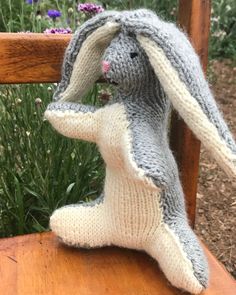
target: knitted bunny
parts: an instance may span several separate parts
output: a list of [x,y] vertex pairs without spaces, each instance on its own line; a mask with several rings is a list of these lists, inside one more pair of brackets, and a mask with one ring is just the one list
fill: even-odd
[[[145,251],[156,259],[169,281],[175,286],[195,294],[199,293],[207,286],[208,278],[207,262],[196,237],[188,224],[185,208],[183,192],[180,182],[176,163],[169,147],[167,133],[169,112],[171,103],[192,130],[205,145],[225,171],[234,178],[236,174],[236,146],[228,129],[218,110],[202,71],[199,60],[186,36],[173,24],[164,22],[151,11],[142,9],[134,11],[114,12],[104,12],[85,22],[75,34],[65,54],[61,81],[54,95],[54,102],[48,106],[45,116],[56,130],[67,137],[78,138],[97,143],[106,164],[106,175],[103,195],[93,202],[79,205],[69,205],[55,211],[50,220],[51,228],[65,244],[81,247],[100,247],[110,245],[116,245]],[[102,74],[108,82],[116,85],[117,93],[110,103],[99,109],[92,106],[80,105],[78,101]]]

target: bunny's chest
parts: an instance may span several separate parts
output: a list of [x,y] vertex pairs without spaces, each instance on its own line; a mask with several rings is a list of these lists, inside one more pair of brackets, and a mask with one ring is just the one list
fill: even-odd
[[116,103],[104,109],[102,116],[99,138],[99,143],[98,141],[99,148],[104,160],[108,166],[111,166],[119,168],[124,167],[125,155],[129,152],[131,145],[130,139],[129,122],[127,119],[125,109],[123,105]]

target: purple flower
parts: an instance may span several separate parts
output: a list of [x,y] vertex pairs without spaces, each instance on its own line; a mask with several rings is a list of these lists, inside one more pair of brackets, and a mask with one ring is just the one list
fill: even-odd
[[26,0],[25,2],[28,4],[33,4],[39,2],[39,0]]
[[97,5],[93,3],[85,3],[83,4],[79,4],[78,7],[78,11],[83,12],[86,14],[95,14],[100,13],[104,11],[104,9],[101,5]]
[[46,34],[71,34],[72,32],[73,31],[69,28],[49,28],[51,29],[47,29],[43,32]]
[[47,15],[54,20],[58,17],[62,16],[61,15],[61,12],[57,10],[48,10]]

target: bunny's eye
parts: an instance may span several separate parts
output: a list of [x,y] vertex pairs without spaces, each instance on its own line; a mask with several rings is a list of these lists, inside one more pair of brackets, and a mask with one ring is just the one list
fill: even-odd
[[131,52],[130,55],[131,59],[132,59],[138,56],[138,53],[136,52]]

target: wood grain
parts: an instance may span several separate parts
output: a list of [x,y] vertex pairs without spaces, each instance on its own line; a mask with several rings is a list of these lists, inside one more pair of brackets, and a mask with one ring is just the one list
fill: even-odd
[[[196,198],[199,166],[200,150],[200,142],[175,111],[172,114],[172,126],[170,134],[170,144],[176,158],[180,172],[183,189],[185,194],[188,214],[191,225],[194,227],[196,206]],[[200,58],[204,70],[206,72],[208,56],[208,43],[210,23],[210,16],[211,0],[179,0],[179,6],[178,21],[181,27],[187,32],[194,47]]]
[[69,42],[71,37],[70,35],[43,34],[25,33],[0,33],[0,84],[17,83],[23,83],[58,82],[61,76],[61,68],[65,49]]
[[[44,295],[48,294],[53,295],[63,294],[84,295],[102,295],[106,294],[117,295],[179,295],[183,293],[170,285],[154,260],[144,253],[131,250],[112,247],[99,249],[87,250],[70,248],[59,244],[55,236],[51,233],[44,233],[42,234],[35,234],[6,239],[2,239],[0,243],[0,281],[1,289],[8,295]],[[204,295],[236,295],[236,286],[234,281],[224,269],[211,254],[207,251],[211,274],[209,289],[201,294]]]

